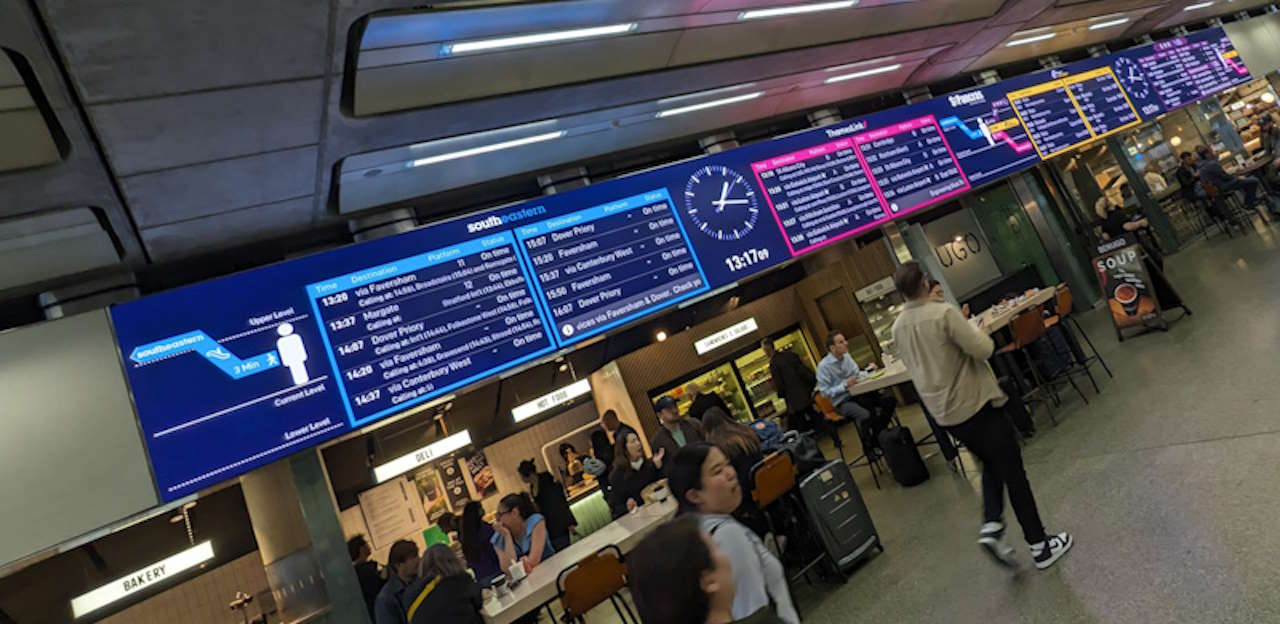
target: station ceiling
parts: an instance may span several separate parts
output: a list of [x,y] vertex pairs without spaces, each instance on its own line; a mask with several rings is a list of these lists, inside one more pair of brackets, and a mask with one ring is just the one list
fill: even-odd
[[[414,0],[233,0],[195,5],[154,0],[117,0],[108,5],[68,0],[0,0],[0,126],[17,114],[45,125],[1,142],[0,175],[0,243],[18,249],[59,240],[49,213],[91,210],[99,229],[93,257],[66,263],[70,273],[101,269],[105,242],[133,270],[214,254],[254,242],[304,238],[309,231],[345,229],[347,220],[390,205],[411,206],[424,220],[472,208],[458,191],[496,180],[522,179],[517,196],[536,175],[610,154],[695,138],[743,124],[945,81],[952,85],[981,71],[1098,44],[1126,47],[1144,34],[1266,6],[1268,1],[1120,0],[659,0],[439,1],[426,6]],[[68,276],[42,274],[0,284],[0,294],[39,289]],[[736,97],[734,104],[664,116],[667,110]],[[486,152],[486,146],[553,134],[557,139]]]

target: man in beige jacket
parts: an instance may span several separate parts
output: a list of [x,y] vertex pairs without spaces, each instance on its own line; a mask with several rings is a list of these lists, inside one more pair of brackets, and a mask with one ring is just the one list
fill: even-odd
[[963,443],[982,463],[984,521],[978,542],[997,562],[1007,566],[1016,566],[1012,548],[1002,540],[1005,488],[1037,568],[1050,568],[1072,545],[1069,533],[1046,535],[1025,470],[1014,430],[1002,410],[1008,398],[1000,388],[987,362],[995,348],[988,334],[971,324],[954,305],[930,298],[930,281],[916,262],[907,262],[893,276],[896,287],[908,300],[892,329],[894,341],[924,405],[942,428]]

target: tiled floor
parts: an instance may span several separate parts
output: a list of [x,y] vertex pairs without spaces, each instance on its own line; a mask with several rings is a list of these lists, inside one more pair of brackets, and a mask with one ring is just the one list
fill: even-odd
[[[1116,375],[1110,380],[1098,369],[1100,396],[1087,389],[1088,406],[1068,390],[1055,428],[1037,412],[1041,432],[1024,450],[1032,483],[1048,528],[1073,531],[1077,545],[1059,565],[1043,573],[1032,568],[1011,512],[1006,514],[1025,569],[1016,573],[995,567],[974,544],[981,516],[977,469],[970,459],[968,480],[952,473],[939,455],[927,459],[933,477],[921,486],[905,489],[882,479],[883,489],[876,490],[865,467],[855,472],[887,551],[861,566],[843,587],[797,585],[793,591],[807,623],[853,622],[1028,623],[1280,622],[1280,396],[1280,230],[1268,230],[1232,240],[1217,237],[1168,258],[1167,274],[1196,314],[1173,324],[1169,333],[1153,333],[1118,343],[1101,309],[1083,316],[1084,324]],[[919,437],[928,431],[916,410],[904,410],[902,417]],[[591,622],[617,619],[608,608]]]

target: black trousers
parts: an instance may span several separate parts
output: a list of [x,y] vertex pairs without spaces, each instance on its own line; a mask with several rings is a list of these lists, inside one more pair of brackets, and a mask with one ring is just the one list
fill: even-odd
[[1002,410],[988,404],[970,419],[958,425],[944,427],[948,432],[963,443],[983,464],[982,478],[984,522],[1001,522],[1003,517],[1005,489],[1028,545],[1045,541],[1045,532],[1024,467],[1015,432]]

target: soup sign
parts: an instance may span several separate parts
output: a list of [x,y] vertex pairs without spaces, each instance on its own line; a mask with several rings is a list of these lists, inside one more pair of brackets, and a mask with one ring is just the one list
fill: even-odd
[[1129,238],[1119,238],[1100,245],[1094,263],[1114,324],[1118,330],[1145,325],[1160,319],[1161,311],[1149,276],[1142,261],[1142,248]]

